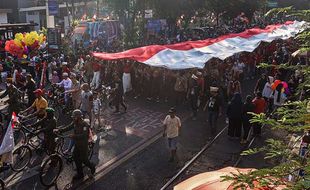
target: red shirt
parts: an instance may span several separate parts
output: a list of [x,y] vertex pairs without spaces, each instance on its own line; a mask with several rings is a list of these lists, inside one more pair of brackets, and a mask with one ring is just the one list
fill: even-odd
[[93,66],[92,64],[93,68],[94,73],[95,72],[100,71],[101,67],[101,65],[96,62],[93,62]]
[[62,69],[62,73],[66,72],[67,73],[70,75],[70,69],[66,66],[65,65]]
[[130,73],[131,69],[129,65],[125,65],[123,69],[123,72],[126,73]]
[[265,102],[264,98],[253,98],[255,99],[251,102],[255,105],[254,113],[258,114],[263,113],[265,112],[266,104],[266,100]]

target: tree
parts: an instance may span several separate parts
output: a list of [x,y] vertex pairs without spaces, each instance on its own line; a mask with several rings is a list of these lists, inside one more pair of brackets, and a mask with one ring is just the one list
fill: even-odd
[[[267,187],[284,185],[289,189],[303,190],[310,189],[310,151],[306,149],[305,157],[300,157],[298,153],[294,152],[284,140],[278,139],[268,139],[265,146],[261,148],[250,149],[243,152],[242,155],[250,155],[260,152],[264,153],[266,160],[273,160],[275,164],[271,167],[262,169],[258,169],[247,174],[237,174],[230,176],[223,176],[223,180],[234,180],[233,187],[244,189],[248,186],[251,188],[257,187]],[[293,71],[299,69],[303,74],[304,78],[304,82],[299,84],[298,90],[298,94],[303,93],[303,98],[296,101],[291,101],[284,106],[277,109],[274,114],[277,117],[269,118],[264,114],[255,115],[251,122],[257,122],[272,128],[274,130],[284,130],[290,133],[306,132],[310,130],[310,96],[310,69],[309,65],[303,66],[294,66],[286,64],[276,66],[279,68],[284,68]],[[299,19],[308,19],[309,10],[296,10],[291,7],[275,9],[266,14],[269,16],[277,17],[280,15],[294,15],[299,17]],[[310,36],[309,28],[296,37],[296,39],[300,44],[301,51],[310,51],[310,46],[309,42]],[[294,181],[283,180],[290,175],[293,176]],[[302,172],[306,173],[303,177],[298,175]],[[261,67],[269,67],[262,63]],[[254,185],[254,181],[259,183],[258,185]],[[307,136],[308,140],[309,140],[310,136]]]
[[260,8],[261,4],[259,0],[232,0],[234,1],[228,0],[209,0],[207,1],[206,2],[206,8],[210,11],[215,13],[216,14],[217,22],[218,23],[219,16],[222,15],[228,19],[232,19],[236,17],[242,12],[244,12],[247,17],[251,19],[253,15],[254,12]]

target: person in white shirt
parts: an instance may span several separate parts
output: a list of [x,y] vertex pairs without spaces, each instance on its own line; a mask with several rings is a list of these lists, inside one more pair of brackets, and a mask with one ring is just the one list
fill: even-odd
[[[72,88],[72,80],[68,77],[68,73],[64,72],[62,76],[63,76],[63,80],[59,83],[55,83],[59,86],[63,87],[65,91],[65,92],[70,91]],[[66,92],[65,94],[65,101],[66,105],[67,105],[69,98],[68,94]]]
[[173,108],[172,107],[169,111],[169,115],[167,115],[163,123],[164,125],[164,131],[163,136],[166,137],[167,137],[168,142],[168,146],[171,152],[171,156],[169,160],[169,162],[173,162],[174,161],[176,157],[177,143],[178,142],[177,140],[180,132],[181,124],[180,118],[175,115],[175,109]]

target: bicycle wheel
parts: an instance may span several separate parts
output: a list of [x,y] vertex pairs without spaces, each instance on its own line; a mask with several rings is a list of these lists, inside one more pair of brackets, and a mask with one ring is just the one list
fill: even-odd
[[0,181],[0,190],[4,190],[5,188],[5,184],[3,180],[1,178]]
[[14,140],[15,146],[17,146],[25,143],[26,141],[26,135],[24,131],[22,129],[18,128],[14,130]]
[[63,167],[63,163],[61,158],[59,155],[55,154],[50,156],[42,163],[40,171],[39,173],[40,181],[44,186],[49,187],[53,186],[56,182],[61,172]]
[[30,147],[25,145],[22,145],[13,151],[13,164],[11,164],[11,169],[16,172],[22,171],[25,167],[29,164],[32,157],[32,153]]

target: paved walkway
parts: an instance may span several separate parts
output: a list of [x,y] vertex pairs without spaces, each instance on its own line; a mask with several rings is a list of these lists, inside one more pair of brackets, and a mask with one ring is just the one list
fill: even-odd
[[[129,108],[127,113],[118,114],[114,114],[107,110],[100,116],[107,121],[104,121],[111,125],[111,130],[107,132],[102,132],[97,134],[99,138],[95,146],[95,150],[92,159],[97,165],[97,173],[106,173],[110,171],[118,165],[131,157],[162,136],[162,122],[169,108],[167,105],[147,102],[143,100],[137,101],[129,100]],[[45,188],[40,184],[37,170],[43,158],[38,158],[36,155],[29,169],[16,175],[17,174],[6,176],[6,182],[11,189],[18,189],[27,187],[27,189]],[[75,172],[72,167],[72,165],[65,164],[64,170],[58,180],[57,184],[59,189],[64,189],[70,182]],[[189,116],[189,113],[186,109],[179,113],[181,118],[185,118]],[[68,123],[68,118],[64,121]],[[76,186],[80,184],[78,183],[72,186]],[[86,176],[85,180],[89,178]]]

